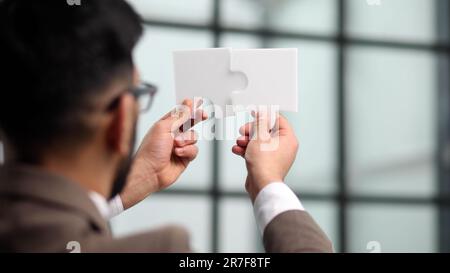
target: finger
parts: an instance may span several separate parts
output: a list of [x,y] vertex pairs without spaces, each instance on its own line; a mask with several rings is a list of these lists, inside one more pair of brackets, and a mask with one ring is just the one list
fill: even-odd
[[279,114],[278,117],[277,121],[279,122],[279,127],[284,129],[288,128],[291,129],[291,126],[288,121],[283,115]]
[[193,126],[200,122],[205,120],[208,119],[208,115],[207,112],[202,109],[198,109],[196,110],[195,111],[193,120],[192,118]]
[[199,98],[195,98],[194,101],[195,109],[196,109],[200,108],[204,101],[202,100],[204,99]]
[[254,123],[256,135],[257,136],[253,136],[262,140],[267,140],[270,136],[270,130],[269,126],[270,118],[268,113],[266,112],[261,111],[256,114],[256,123]]
[[188,99],[184,99],[181,105],[176,105],[178,106],[176,107],[169,112],[164,115],[161,119],[162,120],[173,119],[177,110],[177,108],[181,108],[179,107],[182,106],[189,108],[191,111],[192,109],[193,104],[192,100]]
[[252,132],[253,126],[253,122],[250,122],[240,127],[239,132],[242,136],[250,136]]
[[283,115],[279,114],[278,113],[276,120],[274,128],[275,131],[288,132],[286,131],[292,132],[293,130],[293,129],[289,122]]
[[187,131],[194,127],[197,124],[207,119],[208,117],[208,115],[202,110],[200,109],[195,111],[194,116],[195,117],[191,118],[185,122],[180,126],[180,131],[183,132]]
[[170,112],[165,115],[161,120],[163,125],[167,127],[168,127],[169,130],[176,135],[181,132],[183,132],[183,130],[179,128],[184,124],[191,119],[192,107],[192,100],[188,99],[184,100],[182,104],[177,106]]
[[174,150],[175,155],[182,158],[186,159],[190,161],[194,160],[198,154],[198,147],[194,145],[187,145],[189,146],[181,147],[176,147]]
[[243,148],[247,147],[250,141],[250,138],[247,136],[243,136],[239,137],[236,141],[236,144],[241,147]]
[[202,110],[202,119],[203,121],[208,119],[208,113]]
[[245,155],[245,151],[247,151],[243,148],[239,146],[236,145],[232,147],[232,152],[237,155],[244,157]]
[[192,126],[189,125],[193,122],[191,122],[191,108],[182,105],[179,109],[180,112],[174,114],[174,118],[172,123],[171,130],[173,132],[184,132],[189,130]]
[[179,147],[183,147],[188,145],[192,145],[196,143],[198,139],[198,133],[192,130],[189,130],[189,131],[182,133],[176,136],[175,141],[175,146]]
[[198,98],[194,100],[194,110],[195,108],[194,114],[195,112],[194,118],[195,120],[199,119],[199,121],[203,121],[207,119],[208,118],[208,114],[204,110],[200,108],[203,104],[204,103],[203,99],[200,98],[199,100]]

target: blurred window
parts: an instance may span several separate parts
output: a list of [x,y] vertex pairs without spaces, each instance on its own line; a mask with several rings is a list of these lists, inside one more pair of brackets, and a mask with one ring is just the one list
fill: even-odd
[[[215,47],[254,48],[265,47],[293,47],[299,49],[299,113],[286,114],[300,139],[300,151],[286,182],[296,191],[304,205],[333,241],[336,251],[370,252],[379,249],[386,252],[434,252],[445,249],[450,252],[450,236],[444,236],[450,227],[438,223],[450,222],[450,211],[444,208],[448,198],[441,203],[443,186],[447,183],[441,155],[447,138],[442,132],[448,118],[448,53],[448,0],[154,0],[129,0],[144,18],[145,34],[135,52],[135,61],[144,79],[157,84],[160,90],[151,111],[140,118],[138,136],[141,140],[153,122],[172,108],[175,103],[171,52],[175,49]],[[230,152],[234,141],[213,141],[201,140],[199,157],[173,187],[149,198],[112,221],[112,226],[117,236],[167,223],[179,223],[190,229],[195,251],[234,252],[264,251],[255,225],[251,204],[244,190],[246,172],[243,160]],[[237,129],[248,117],[244,112],[215,125],[223,126],[237,135]],[[212,124],[195,127],[200,131]]]

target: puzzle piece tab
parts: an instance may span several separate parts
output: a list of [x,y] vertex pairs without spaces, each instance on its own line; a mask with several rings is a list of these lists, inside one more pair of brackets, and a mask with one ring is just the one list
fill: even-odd
[[175,85],[177,104],[186,98],[208,98],[227,115],[232,115],[234,112],[226,111],[226,105],[238,106],[244,109],[253,106],[276,106],[282,111],[298,111],[297,58],[297,49],[235,49],[219,48],[217,49],[210,49],[175,51],[173,55],[174,59]]

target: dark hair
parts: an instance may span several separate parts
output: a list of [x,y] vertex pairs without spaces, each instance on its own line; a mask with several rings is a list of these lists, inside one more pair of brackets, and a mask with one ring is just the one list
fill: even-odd
[[64,0],[0,0],[0,127],[4,132],[8,141],[14,149],[20,161],[37,161],[47,149],[56,145],[67,145],[80,139],[88,133],[89,129],[81,117],[83,110],[96,96],[100,96],[116,77],[132,75],[132,51],[142,33],[139,15],[123,0],[82,0],[80,6],[71,6]]

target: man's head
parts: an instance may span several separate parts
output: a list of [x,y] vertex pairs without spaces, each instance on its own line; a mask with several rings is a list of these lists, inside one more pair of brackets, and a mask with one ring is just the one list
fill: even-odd
[[51,158],[70,159],[87,155],[97,157],[98,162],[111,163],[118,174],[121,166],[130,165],[125,163],[132,149],[138,109],[136,100],[128,92],[136,83],[137,76],[132,61],[132,51],[142,32],[139,17],[126,2],[119,0],[97,0],[83,1],[81,6],[69,6],[66,1],[0,0],[0,106],[0,126],[13,150],[16,161],[33,164],[41,164]]

